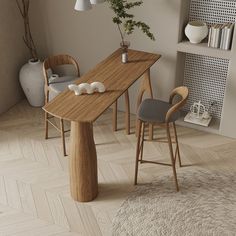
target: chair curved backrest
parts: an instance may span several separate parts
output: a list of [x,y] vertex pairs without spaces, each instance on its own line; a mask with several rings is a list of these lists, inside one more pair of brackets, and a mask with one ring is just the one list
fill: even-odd
[[63,55],[58,55],[52,56],[48,58],[45,59],[43,65],[43,70],[45,82],[45,100],[46,104],[48,102],[49,90],[49,83],[48,72],[47,74],[48,69],[55,68],[53,67],[64,65],[74,65],[78,78],[80,75],[80,73],[79,66],[76,60],[72,57],[68,55],[65,55],[61,54]]
[[54,67],[62,65],[74,65],[77,72],[77,76],[79,77],[80,75],[79,66],[75,59],[72,57],[68,55],[57,55],[48,58],[44,60],[43,67],[45,79],[47,80],[46,82],[48,86],[48,78],[47,70]]
[[170,120],[172,115],[183,107],[186,103],[189,95],[189,91],[187,87],[183,86],[181,86],[176,88],[171,92],[169,100],[170,105],[171,104],[173,104],[173,100],[176,95],[177,97],[177,95],[181,97],[180,100],[169,109],[166,115],[165,122],[168,123],[169,123]]

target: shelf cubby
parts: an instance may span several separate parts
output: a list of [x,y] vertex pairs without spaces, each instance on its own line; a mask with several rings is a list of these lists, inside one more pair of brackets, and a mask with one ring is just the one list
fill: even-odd
[[188,41],[183,41],[177,44],[177,51],[187,53],[200,55],[213,57],[225,59],[230,59],[231,57],[231,51],[229,50],[224,50],[217,48],[212,48],[207,46],[207,43],[193,44]]
[[220,132],[220,120],[215,118],[213,118],[209,126],[210,127],[206,127],[190,123],[184,121],[184,116],[185,115],[181,116],[177,122],[176,121],[177,125],[178,125],[190,128],[194,128],[194,129],[207,132],[217,134],[221,133]]
[[[218,24],[229,22],[235,22],[236,16],[236,1],[226,0],[192,0],[188,1],[182,0],[181,12],[178,41],[176,47],[177,54],[176,77],[176,86],[183,85],[188,86],[190,90],[190,95],[189,100],[184,109],[184,113],[188,111],[192,103],[201,100],[204,105],[207,106],[209,101],[217,101],[219,105],[213,113],[213,119],[209,127],[206,127],[184,122],[184,115],[178,122],[178,124],[204,131],[236,137],[233,131],[232,126],[236,117],[236,112],[233,112],[232,104],[232,99],[236,99],[234,88],[236,87],[236,82],[233,75],[235,74],[235,62],[236,58],[235,51],[236,46],[235,43],[236,33],[233,34],[232,46],[231,50],[224,50],[217,48],[208,47],[206,38],[201,44],[193,44],[189,42],[185,35],[184,30],[189,21],[197,20],[205,22],[209,25],[217,23]],[[231,116],[235,114],[234,118]]]

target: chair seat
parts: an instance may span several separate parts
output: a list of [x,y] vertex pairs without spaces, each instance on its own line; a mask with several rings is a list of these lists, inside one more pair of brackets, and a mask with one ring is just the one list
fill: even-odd
[[[60,82],[51,83],[49,86],[49,101],[50,101],[66,89],[68,88],[68,85],[75,83],[75,82],[78,78],[73,77],[69,77],[73,80],[64,81],[66,82],[62,82],[58,83]],[[59,78],[61,78],[60,76]]]
[[[141,104],[138,110],[138,118],[143,121],[153,123],[165,123],[165,121],[166,115],[168,111],[173,105],[163,101],[154,99],[145,99]],[[170,122],[173,122],[177,120],[180,116],[180,112],[178,111],[171,116]]]

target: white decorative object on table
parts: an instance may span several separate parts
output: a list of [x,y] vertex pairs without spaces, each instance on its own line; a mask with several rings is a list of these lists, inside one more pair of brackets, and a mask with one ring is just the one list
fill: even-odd
[[196,44],[201,43],[202,40],[207,37],[208,33],[208,27],[206,23],[199,21],[193,21],[188,23],[185,29],[185,33],[188,38],[189,39],[191,43]]
[[93,92],[92,88],[91,88],[90,84],[86,83],[82,83],[78,85],[78,87],[82,94],[83,93],[92,94]]
[[106,89],[105,88],[104,84],[100,82],[92,82],[94,83],[90,83],[92,84],[90,85],[94,92],[98,92],[101,93],[105,92]]
[[103,93],[106,90],[104,85],[100,82],[94,82],[90,84],[86,83],[82,83],[78,85],[72,84],[71,84],[67,87],[72,91],[74,91],[75,95],[80,96],[78,95],[87,94],[93,94],[95,92]]

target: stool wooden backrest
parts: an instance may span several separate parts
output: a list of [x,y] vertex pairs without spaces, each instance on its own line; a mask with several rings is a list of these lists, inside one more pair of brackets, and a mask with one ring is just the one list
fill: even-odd
[[175,89],[171,92],[169,100],[169,103],[172,104],[175,97],[175,96],[179,95],[181,97],[180,101],[179,101],[171,107],[168,111],[166,115],[165,122],[168,123],[169,123],[170,119],[173,114],[174,113],[180,109],[186,104],[189,94],[188,88],[184,86],[183,86],[175,88]]

